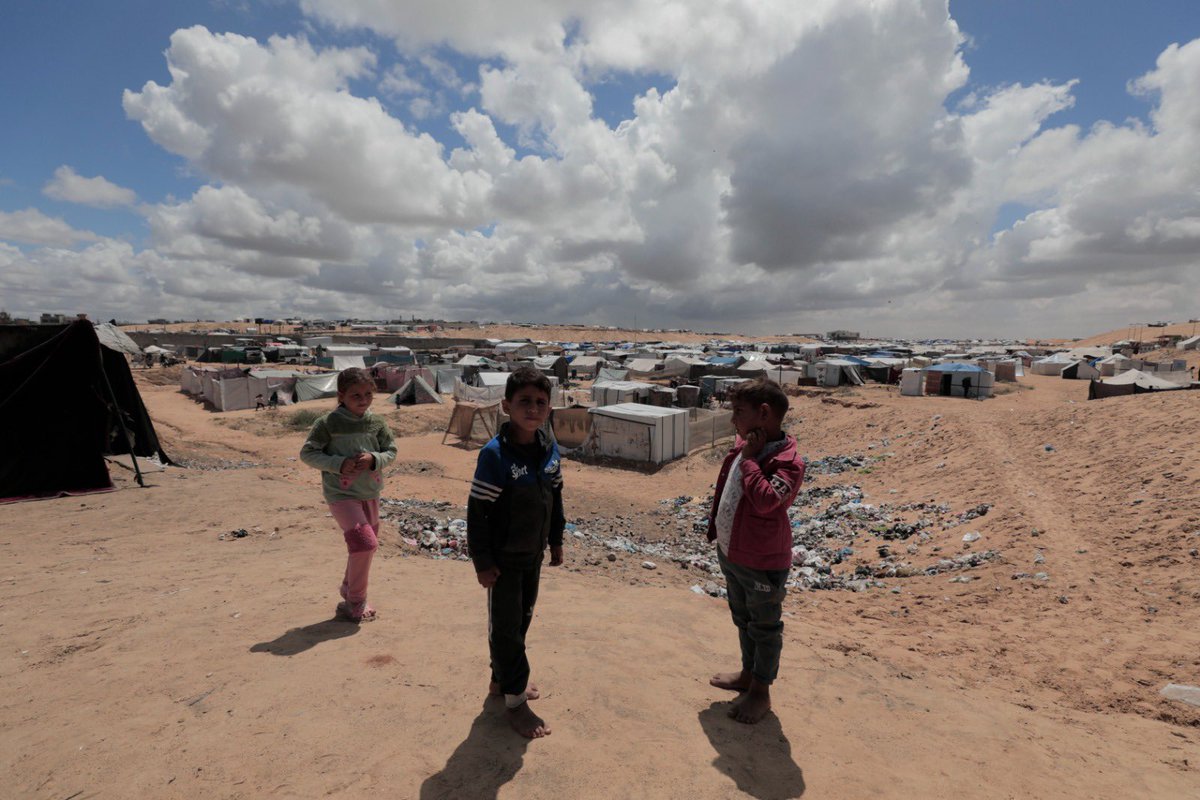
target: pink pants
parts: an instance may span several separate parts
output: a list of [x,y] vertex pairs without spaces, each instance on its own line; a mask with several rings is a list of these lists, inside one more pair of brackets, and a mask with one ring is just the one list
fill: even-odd
[[378,546],[379,514],[379,499],[369,500],[343,500],[328,504],[331,514],[343,532],[349,554],[340,594],[349,602],[355,604],[366,603],[368,578],[372,558]]

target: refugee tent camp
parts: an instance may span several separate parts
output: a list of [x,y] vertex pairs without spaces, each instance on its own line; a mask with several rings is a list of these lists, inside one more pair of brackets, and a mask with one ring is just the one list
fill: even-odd
[[592,432],[588,447],[594,454],[658,464],[686,455],[689,450],[689,412],[685,409],[668,408],[632,403],[622,403],[588,409],[592,419]]
[[1175,346],[1181,350],[1185,350],[1200,349],[1200,336],[1192,336],[1192,337],[1182,340]]
[[[14,424],[7,427],[0,455],[0,502],[107,490],[113,487],[103,456],[131,454],[171,463],[162,448],[131,373],[126,355],[140,352],[134,342],[114,327],[94,326],[86,320],[78,320],[65,326],[19,326],[37,330],[12,331],[0,353],[0,408],[9,420],[52,420],[54,424]],[[70,391],[63,391],[64,376],[70,376]]]

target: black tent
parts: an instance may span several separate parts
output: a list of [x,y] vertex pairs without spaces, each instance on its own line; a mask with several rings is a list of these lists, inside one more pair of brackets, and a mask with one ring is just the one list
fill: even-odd
[[92,324],[84,319],[65,326],[6,327],[0,340],[0,419],[5,420],[4,446],[0,451],[0,502],[112,489],[104,455],[132,454],[147,457],[156,455],[164,463],[171,463],[161,447],[123,353],[102,345]]

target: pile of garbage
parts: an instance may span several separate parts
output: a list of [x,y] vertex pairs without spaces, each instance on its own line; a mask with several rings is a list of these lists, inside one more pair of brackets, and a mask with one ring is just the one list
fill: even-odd
[[[792,564],[788,587],[799,589],[862,591],[875,588],[899,591],[894,582],[915,576],[954,573],[956,583],[973,580],[965,573],[999,557],[999,551],[968,549],[982,537],[975,531],[962,536],[964,552],[918,561],[921,545],[930,543],[935,534],[986,515],[992,506],[984,502],[955,515],[949,505],[928,501],[900,504],[869,504],[861,486],[851,483],[806,486],[788,510],[792,531]],[[668,562],[699,577],[691,591],[725,597],[724,581],[713,545],[707,541],[708,511],[712,503],[712,494],[699,498],[684,495],[660,500],[658,508],[646,515],[599,515],[566,523],[565,536],[583,550],[580,561],[593,566],[622,557],[642,562],[643,569],[656,570]],[[449,502],[384,499],[381,504],[385,519],[401,528],[403,541],[434,558],[468,560],[465,509]],[[838,475],[867,467],[880,457],[852,455],[828,457],[809,463],[809,481],[820,475]],[[935,555],[950,541],[928,547]]]
[[381,498],[381,517],[400,529],[402,541],[435,559],[469,560],[469,551],[467,541],[467,526],[464,509],[450,502]]

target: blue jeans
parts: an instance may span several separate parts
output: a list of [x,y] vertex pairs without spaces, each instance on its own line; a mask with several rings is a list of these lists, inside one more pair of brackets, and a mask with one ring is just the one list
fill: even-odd
[[777,677],[782,644],[782,602],[786,595],[786,582],[789,570],[757,570],[733,563],[718,549],[718,561],[726,580],[728,601],[732,618],[738,629],[743,671],[748,672],[761,684],[770,685]]

